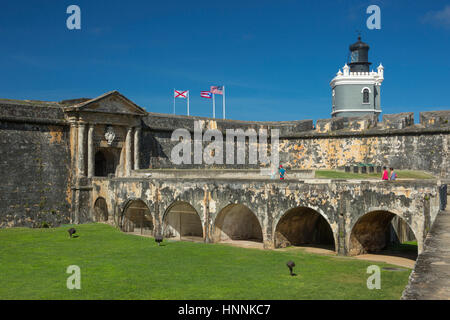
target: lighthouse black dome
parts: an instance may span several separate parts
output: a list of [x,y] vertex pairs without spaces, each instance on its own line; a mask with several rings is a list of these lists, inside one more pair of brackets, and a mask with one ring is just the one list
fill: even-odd
[[350,51],[354,51],[360,49],[365,49],[369,50],[369,48],[370,48],[368,44],[361,41],[361,36],[358,36],[358,41],[351,45],[350,46]]
[[369,72],[369,68],[371,64],[368,60],[368,52],[370,48],[368,44],[361,41],[361,36],[358,36],[358,41],[353,44],[349,47],[351,54],[351,60],[349,64],[351,72]]

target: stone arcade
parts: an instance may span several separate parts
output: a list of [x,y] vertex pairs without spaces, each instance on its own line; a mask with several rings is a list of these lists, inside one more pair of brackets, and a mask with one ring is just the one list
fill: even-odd
[[[97,98],[55,102],[0,100],[0,140],[2,152],[1,172],[0,227],[23,226],[38,227],[45,221],[54,226],[64,223],[82,223],[100,221],[114,225],[124,231],[150,235],[161,232],[165,237],[213,242],[240,240],[260,242],[266,249],[308,243],[329,245],[340,255],[353,255],[382,249],[390,238],[385,231],[394,216],[401,218],[411,230],[418,242],[419,252],[423,250],[423,242],[439,211],[445,209],[446,197],[441,191],[449,180],[450,111],[421,112],[420,124],[414,124],[412,113],[384,115],[382,123],[371,117],[321,119],[314,126],[312,120],[281,122],[250,122],[148,113],[115,90]],[[280,130],[279,161],[288,168],[289,178],[284,181],[274,180],[260,174],[259,167],[248,162],[229,164],[188,164],[174,165],[170,160],[170,153],[177,141],[170,140],[174,129],[184,128],[193,134],[195,122],[200,122],[202,130],[217,129],[226,137],[226,129]],[[424,170],[436,175],[437,179],[388,182],[374,181],[314,179],[314,169],[338,169],[361,162],[382,166],[391,165],[398,169]]]

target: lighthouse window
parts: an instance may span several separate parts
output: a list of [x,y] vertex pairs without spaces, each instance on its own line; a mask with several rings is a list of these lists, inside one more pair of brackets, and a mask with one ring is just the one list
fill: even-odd
[[351,54],[351,60],[352,64],[354,62],[358,62],[359,54],[359,52],[357,51],[353,51]]
[[368,89],[364,89],[363,92],[363,103],[369,103],[369,91]]

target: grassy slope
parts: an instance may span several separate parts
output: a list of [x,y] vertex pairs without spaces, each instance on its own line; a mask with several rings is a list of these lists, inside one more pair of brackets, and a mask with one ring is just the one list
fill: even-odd
[[[341,179],[377,179],[381,180],[382,174],[376,173],[360,174],[362,173],[347,173],[342,171],[326,170],[319,170],[315,171],[315,178]],[[398,179],[433,179],[433,176],[423,172],[417,171],[404,170],[396,171]]]
[[[164,242],[164,246],[157,247],[153,239],[124,234],[109,226],[100,224],[77,225],[78,238],[69,239],[67,231],[68,227],[51,229],[31,229],[17,228],[0,230],[0,299],[399,299],[407,282],[410,271],[397,272],[381,271],[381,290],[367,290],[366,285],[366,267],[374,263],[343,257],[323,256],[296,251],[292,252],[238,248],[225,245],[182,242]],[[81,290],[67,290],[66,285],[68,265],[78,265],[81,269]],[[291,259],[295,261],[297,277],[290,277],[285,263]],[[388,264],[377,263],[381,268]]]

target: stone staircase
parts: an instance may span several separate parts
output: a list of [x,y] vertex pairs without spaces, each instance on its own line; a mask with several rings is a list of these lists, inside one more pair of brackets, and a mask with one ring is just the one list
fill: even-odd
[[413,271],[410,276],[409,282],[403,293],[402,298],[404,300],[450,300],[450,210],[439,212],[425,241],[423,253],[419,255]]

